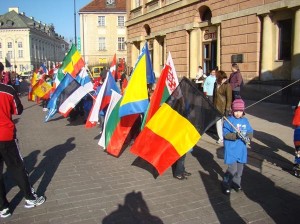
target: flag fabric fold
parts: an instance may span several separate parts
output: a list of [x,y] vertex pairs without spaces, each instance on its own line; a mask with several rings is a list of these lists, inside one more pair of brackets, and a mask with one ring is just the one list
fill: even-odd
[[104,121],[104,125],[102,134],[98,144],[106,150],[106,152],[116,157],[118,157],[123,149],[128,145],[125,144],[129,134],[137,119],[141,115],[137,114],[129,115],[119,118],[119,110],[120,104],[122,97],[117,91],[112,90],[112,95],[111,100],[106,113]]
[[[89,122],[93,124],[98,122],[99,120],[99,112],[104,109],[106,109],[109,104],[112,92],[112,90],[116,91],[116,92],[120,93],[120,91],[110,71],[109,71],[101,88],[94,103],[92,108],[87,122]],[[93,126],[91,125],[85,126],[88,127]]]
[[168,58],[159,78],[154,91],[151,97],[148,109],[143,119],[142,125],[142,129],[144,126],[146,124],[155,113],[158,109],[162,103],[166,101],[168,97],[169,97],[179,84],[178,79],[173,61],[170,52],[169,53]]
[[134,68],[121,102],[120,107],[120,111],[119,116],[121,117],[132,114],[143,113],[146,111],[149,103],[148,97],[148,93],[147,84],[153,84],[155,80],[154,74],[152,69],[152,65],[150,59],[147,42],[146,42],[139,56]]
[[74,79],[70,74],[66,74],[62,80],[53,93],[48,103],[47,108],[49,109],[47,114],[45,118],[45,122],[49,121],[57,112],[58,108],[58,99],[60,95],[63,91]]
[[80,72],[76,77],[76,81],[84,88],[86,92],[89,92],[94,91],[93,86],[93,84],[89,75],[88,74],[88,73],[85,67],[83,67]]
[[38,74],[35,72],[34,72],[32,77],[30,83],[28,94],[28,101],[35,101],[36,99],[36,98],[33,92],[33,88],[36,84],[38,81]]
[[133,144],[130,151],[147,161],[155,167],[160,175],[182,156],[190,150],[199,140],[206,130],[222,117],[219,111],[217,111],[211,103],[191,82],[191,81],[184,77],[168,99],[155,113],[146,125]]
[[34,95],[38,96],[38,97],[42,98],[51,91],[52,87],[52,86],[42,79],[34,85],[32,89]]
[[64,73],[68,73],[74,77],[78,74],[81,69],[81,68],[85,66],[85,63],[81,55],[74,44],[72,44],[71,48],[68,53],[63,60],[61,67]]
[[108,106],[104,120],[102,134],[98,143],[98,145],[99,145],[105,149],[106,149],[112,133],[120,119],[119,119],[118,115],[119,105],[120,107],[120,102],[122,95],[117,92],[113,90],[112,89],[112,93],[110,102]]
[[116,60],[116,55],[115,53],[110,67],[110,71],[113,77],[115,78],[116,76],[116,63],[117,65]]

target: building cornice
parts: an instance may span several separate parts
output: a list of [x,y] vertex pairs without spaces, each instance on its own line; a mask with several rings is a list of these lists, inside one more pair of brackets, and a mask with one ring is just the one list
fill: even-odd
[[[212,24],[216,24],[221,23],[221,21],[238,17],[251,15],[254,14],[261,15],[263,14],[270,13],[272,10],[286,8],[293,8],[299,6],[300,6],[299,0],[282,0],[284,1],[280,1],[259,6],[239,11],[218,16],[212,18],[211,21]],[[152,11],[143,15],[138,16],[132,19],[129,19],[126,23],[126,27],[131,26],[136,24],[141,23],[150,19],[170,12],[196,3],[199,3],[199,0],[182,0],[184,1],[179,1],[172,3],[171,4]],[[203,3],[207,2],[208,1],[203,1]]]
[[79,12],[79,16],[81,14],[126,14],[126,11],[111,12],[103,11],[104,12],[100,11],[91,11],[87,12]]
[[263,5],[261,6],[254,7],[247,9],[227,14],[214,17],[211,20],[212,24],[215,24],[220,23],[224,20],[232,19],[233,18],[251,15],[255,14],[257,15],[261,15],[271,13],[271,11],[285,8],[287,9],[292,8],[296,8],[294,7],[300,6],[300,4],[299,0],[282,0],[284,1],[280,1]]

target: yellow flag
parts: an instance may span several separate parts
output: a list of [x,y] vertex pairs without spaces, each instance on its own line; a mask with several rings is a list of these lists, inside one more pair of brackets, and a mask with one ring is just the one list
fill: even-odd
[[51,90],[52,86],[46,82],[44,81],[41,83],[37,83],[33,88],[33,94],[34,94],[39,97],[41,98],[43,97]]

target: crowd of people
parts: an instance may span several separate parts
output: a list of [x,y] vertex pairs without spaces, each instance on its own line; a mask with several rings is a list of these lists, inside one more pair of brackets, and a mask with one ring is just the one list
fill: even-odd
[[13,86],[13,87],[17,93],[17,95],[21,95],[20,84],[23,81],[19,74],[13,71],[7,71],[5,72],[3,71],[1,82],[2,83],[4,84]]
[[[249,121],[245,116],[245,103],[241,96],[243,81],[238,65],[234,63],[232,66],[232,72],[229,77],[224,71],[218,69],[218,67],[211,70],[209,75],[204,74],[200,65],[197,77],[201,82],[196,80],[197,86],[207,98],[223,116],[216,124],[216,129],[218,137],[216,143],[224,145],[224,162],[227,166],[222,183],[222,190],[224,194],[229,195],[232,189],[238,192],[242,190],[241,183],[244,166],[247,162],[247,147],[253,137],[254,131]],[[12,80],[11,76],[3,72],[4,68],[2,63],[0,63],[0,164],[2,168],[4,162],[11,173],[25,197],[25,208],[31,208],[40,205],[46,201],[45,196],[38,196],[31,185],[28,176],[23,160],[20,156],[15,124],[12,120],[12,114],[20,115],[23,111],[23,107],[18,95],[20,91],[20,78],[16,75]],[[296,108],[293,123],[295,126],[294,138],[295,148],[295,155],[294,168],[295,176],[300,176],[300,170],[299,166],[300,162],[300,105]],[[0,217],[4,218],[11,215],[4,185],[3,172],[1,168],[0,187]],[[185,169],[184,161],[186,157],[186,153],[172,165],[174,179],[184,180],[192,174]],[[93,99],[90,95],[86,95],[73,111],[79,111],[80,115],[87,117],[92,106]],[[106,71],[103,69],[100,74],[99,78],[94,80],[94,88],[95,92],[99,91],[106,77]],[[120,81],[120,89],[124,88],[124,83],[132,72],[132,68],[128,75],[125,70],[117,76],[116,81]],[[49,75],[40,73],[39,80],[43,80],[51,85],[53,84],[53,77]],[[47,108],[47,99],[44,99],[43,108]],[[75,116],[70,113],[70,117]]]

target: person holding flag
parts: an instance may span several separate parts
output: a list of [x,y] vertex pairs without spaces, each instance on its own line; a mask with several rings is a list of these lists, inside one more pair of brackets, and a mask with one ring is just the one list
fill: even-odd
[[241,180],[244,166],[247,162],[247,146],[250,142],[253,136],[253,129],[250,124],[248,120],[244,115],[245,105],[244,101],[241,99],[237,99],[233,101],[231,108],[232,108],[232,115],[227,118],[224,116],[225,120],[223,128],[224,138],[224,161],[228,166],[223,178],[222,186],[224,194],[229,195],[232,187],[236,192],[242,190],[241,185]]

